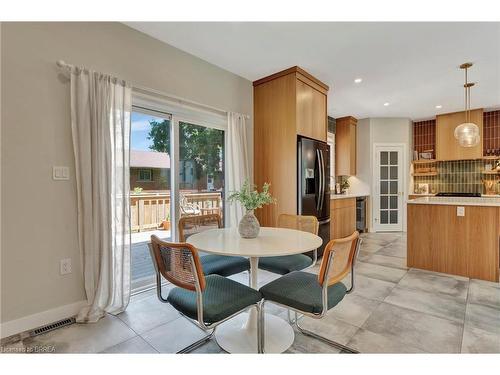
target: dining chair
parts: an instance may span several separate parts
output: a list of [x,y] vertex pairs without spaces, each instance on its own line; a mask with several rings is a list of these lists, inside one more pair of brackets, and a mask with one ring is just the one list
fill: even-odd
[[[259,268],[277,274],[284,275],[294,271],[302,270],[315,265],[317,261],[317,248],[312,252],[313,257],[312,258],[305,254],[298,254],[282,256],[268,257],[262,257],[259,261]],[[311,233],[317,235],[318,233],[319,224],[316,217],[312,216],[285,214],[281,214],[278,218],[278,227],[283,228],[294,229]]]
[[[250,270],[250,263],[248,259],[243,257],[208,254],[200,256],[201,263],[204,274],[207,275],[216,274],[222,276],[230,276],[241,272]],[[185,242],[191,235],[211,229],[222,228],[222,221],[220,215],[216,214],[205,214],[207,215],[187,216],[180,218],[178,227],[179,233],[179,242]]]
[[[182,349],[177,353],[187,353],[195,349],[212,338],[218,325],[228,320],[251,307],[255,307],[260,316],[260,303],[262,296],[259,291],[227,278],[219,275],[204,275],[197,249],[186,243],[172,243],[161,240],[153,234],[151,238],[150,251],[156,273],[157,296],[161,302],[168,303],[195,325],[204,331],[209,332],[205,337]],[[161,286],[162,276],[176,286],[168,294],[167,298],[163,298]],[[263,341],[260,336],[263,328],[257,325],[257,352],[262,353],[261,345]]]
[[[262,302],[258,321],[263,330],[264,330],[264,303],[270,302],[287,308],[295,312],[295,320],[291,323],[296,326],[299,332],[320,340],[343,351],[351,353],[357,353],[357,351],[304,328],[299,323],[299,314],[317,319],[323,318],[327,312],[341,302],[343,298],[354,290],[354,265],[362,241],[359,237],[359,233],[356,231],[348,237],[332,240],[326,245],[318,274],[308,272],[296,271],[285,275],[263,286],[260,290],[264,298]],[[342,281],[350,273],[350,285],[349,290]],[[261,346],[265,352],[265,343],[261,342]],[[262,332],[261,339],[264,340],[264,332]]]

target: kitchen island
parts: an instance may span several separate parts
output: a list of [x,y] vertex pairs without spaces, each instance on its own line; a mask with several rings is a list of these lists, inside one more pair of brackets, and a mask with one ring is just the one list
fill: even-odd
[[407,215],[408,240],[407,247],[407,266],[411,267],[472,278],[499,282],[499,249],[500,227],[500,198],[488,198],[476,197],[472,198],[454,197],[425,197],[408,200]]

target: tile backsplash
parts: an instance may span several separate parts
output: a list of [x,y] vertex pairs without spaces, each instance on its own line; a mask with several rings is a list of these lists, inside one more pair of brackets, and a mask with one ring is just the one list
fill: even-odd
[[437,176],[425,176],[427,177],[417,176],[414,177],[414,187],[417,188],[419,183],[429,183],[429,193],[448,192],[460,192],[485,193],[483,181],[495,181],[494,190],[498,195],[500,192],[497,176],[484,174],[482,172],[485,168],[487,164],[491,164],[495,169],[495,160],[462,160],[460,161],[441,161],[436,163],[437,171]]

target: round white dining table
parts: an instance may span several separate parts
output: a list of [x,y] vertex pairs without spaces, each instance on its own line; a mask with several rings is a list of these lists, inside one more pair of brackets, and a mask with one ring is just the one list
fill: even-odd
[[[207,253],[230,256],[241,256],[248,257],[250,262],[250,286],[258,290],[258,263],[260,257],[281,256],[303,253],[319,248],[323,242],[319,236],[306,232],[292,229],[261,227],[258,237],[251,239],[241,238],[236,228],[211,229],[190,236],[187,241],[199,250]],[[257,353],[257,316],[256,309],[252,308],[249,313],[240,314],[217,327],[215,335],[218,344],[226,351],[230,353]],[[265,314],[265,352],[270,353],[281,353],[285,351],[294,343],[294,330],[288,322],[274,315]]]

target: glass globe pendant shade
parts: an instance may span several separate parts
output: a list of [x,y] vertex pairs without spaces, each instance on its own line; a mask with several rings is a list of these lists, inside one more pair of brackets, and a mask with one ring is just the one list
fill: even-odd
[[462,147],[474,147],[479,143],[480,139],[479,129],[477,125],[471,122],[467,122],[460,125],[455,128],[454,135],[457,140]]

